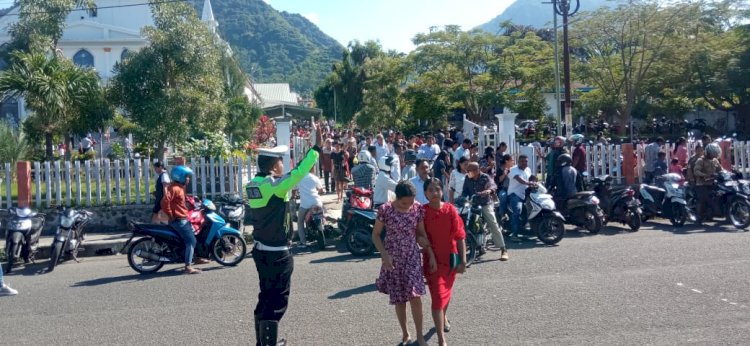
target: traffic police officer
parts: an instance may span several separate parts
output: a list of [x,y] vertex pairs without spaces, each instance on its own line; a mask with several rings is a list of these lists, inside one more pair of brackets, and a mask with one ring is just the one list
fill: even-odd
[[287,203],[289,199],[289,193],[308,173],[318,160],[320,149],[316,146],[312,149],[295,169],[284,175],[282,158],[289,150],[288,146],[283,145],[270,149],[258,149],[258,172],[246,187],[247,195],[249,199],[251,221],[253,226],[254,248],[252,252],[259,278],[260,290],[258,303],[254,311],[256,336],[256,345],[262,346],[287,345],[283,339],[277,343],[278,325],[287,308],[290,292],[290,281],[293,270],[293,258],[289,250],[293,233],[291,218],[287,216]]

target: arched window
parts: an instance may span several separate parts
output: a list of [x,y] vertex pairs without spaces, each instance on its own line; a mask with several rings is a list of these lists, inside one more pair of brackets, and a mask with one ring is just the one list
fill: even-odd
[[80,49],[73,57],[73,61],[77,66],[84,67],[94,67],[94,58],[92,54],[86,50],[84,49]]
[[126,48],[122,51],[121,56],[121,62],[127,59],[130,55],[130,51]]

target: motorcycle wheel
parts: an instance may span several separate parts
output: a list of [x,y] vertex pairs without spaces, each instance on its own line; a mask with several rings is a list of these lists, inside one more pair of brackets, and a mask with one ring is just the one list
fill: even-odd
[[634,212],[629,212],[628,215],[628,220],[627,224],[630,232],[635,232],[639,231],[642,222],[640,213]]
[[[160,261],[155,261],[137,256],[136,251],[138,250],[151,252],[152,250],[160,247],[152,238],[141,238],[131,245],[128,254],[128,262],[131,267],[132,268],[139,273],[144,274],[148,274],[156,272],[163,267],[164,263]],[[140,260],[140,264],[136,262]]]
[[[232,234],[227,234],[214,241],[211,247],[211,256],[220,264],[226,266],[236,266],[246,257],[247,249],[246,243],[242,238]],[[233,255],[230,260],[227,255]]]
[[563,238],[565,233],[564,222],[563,220],[556,217],[549,215],[551,216],[546,216],[541,220],[537,226],[537,238],[542,242],[547,245],[554,245],[560,242]]
[[729,205],[727,218],[737,229],[742,230],[746,229],[750,224],[750,205],[747,201],[740,199],[734,199]]
[[584,213],[584,227],[589,233],[594,234],[598,234],[601,230],[603,226],[603,223],[601,218],[597,216],[594,210],[587,209]]
[[353,256],[366,256],[371,255],[374,251],[374,246],[371,240],[371,232],[366,228],[359,224],[355,224],[350,232],[347,233],[345,241],[347,249]]
[[466,236],[465,240],[466,242],[466,257],[467,261],[466,266],[467,268],[471,266],[476,260],[478,255],[479,245],[474,234],[470,232],[466,232]]
[[320,227],[317,231],[317,240],[316,238],[317,243],[316,245],[319,250],[325,250],[326,248],[325,230],[322,224],[318,226]]
[[669,218],[673,226],[678,227],[682,227],[688,219],[688,214],[685,206],[681,204],[677,203],[671,203],[671,214]]
[[58,241],[54,241],[52,248],[50,250],[50,261],[48,265],[48,272],[50,272],[54,270],[61,257],[63,248],[63,243]]

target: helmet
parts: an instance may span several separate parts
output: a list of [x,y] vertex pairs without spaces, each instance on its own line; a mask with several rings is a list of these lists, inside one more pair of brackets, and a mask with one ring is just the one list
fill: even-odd
[[705,148],[705,154],[710,158],[718,158],[721,154],[722,151],[720,146],[716,143],[709,143]]
[[379,169],[383,171],[390,172],[393,160],[393,157],[389,155],[385,155],[378,160],[378,165]]
[[560,145],[564,145],[567,139],[563,136],[557,136],[556,138],[555,136],[553,143],[558,141],[562,144]]
[[558,167],[563,167],[568,166],[572,164],[572,158],[570,155],[566,154],[562,154],[557,158],[556,162]]
[[575,145],[578,145],[583,143],[584,141],[584,136],[581,134],[573,134],[569,139],[569,141]]
[[173,182],[174,181],[183,184],[185,184],[186,180],[187,177],[193,174],[193,171],[189,168],[183,165],[179,165],[179,166],[174,167],[171,172],[170,176]]
[[359,152],[357,158],[360,163],[369,163],[371,160],[371,155],[367,150],[363,150]]

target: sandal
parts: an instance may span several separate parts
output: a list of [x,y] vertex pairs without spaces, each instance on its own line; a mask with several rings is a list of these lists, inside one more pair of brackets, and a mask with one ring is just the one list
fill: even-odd
[[185,269],[184,273],[187,274],[200,274],[202,271],[200,269],[194,268],[188,268],[190,269]]
[[450,332],[451,326],[450,321],[446,319],[446,324],[445,322],[444,327],[443,329],[445,333],[446,333]]

